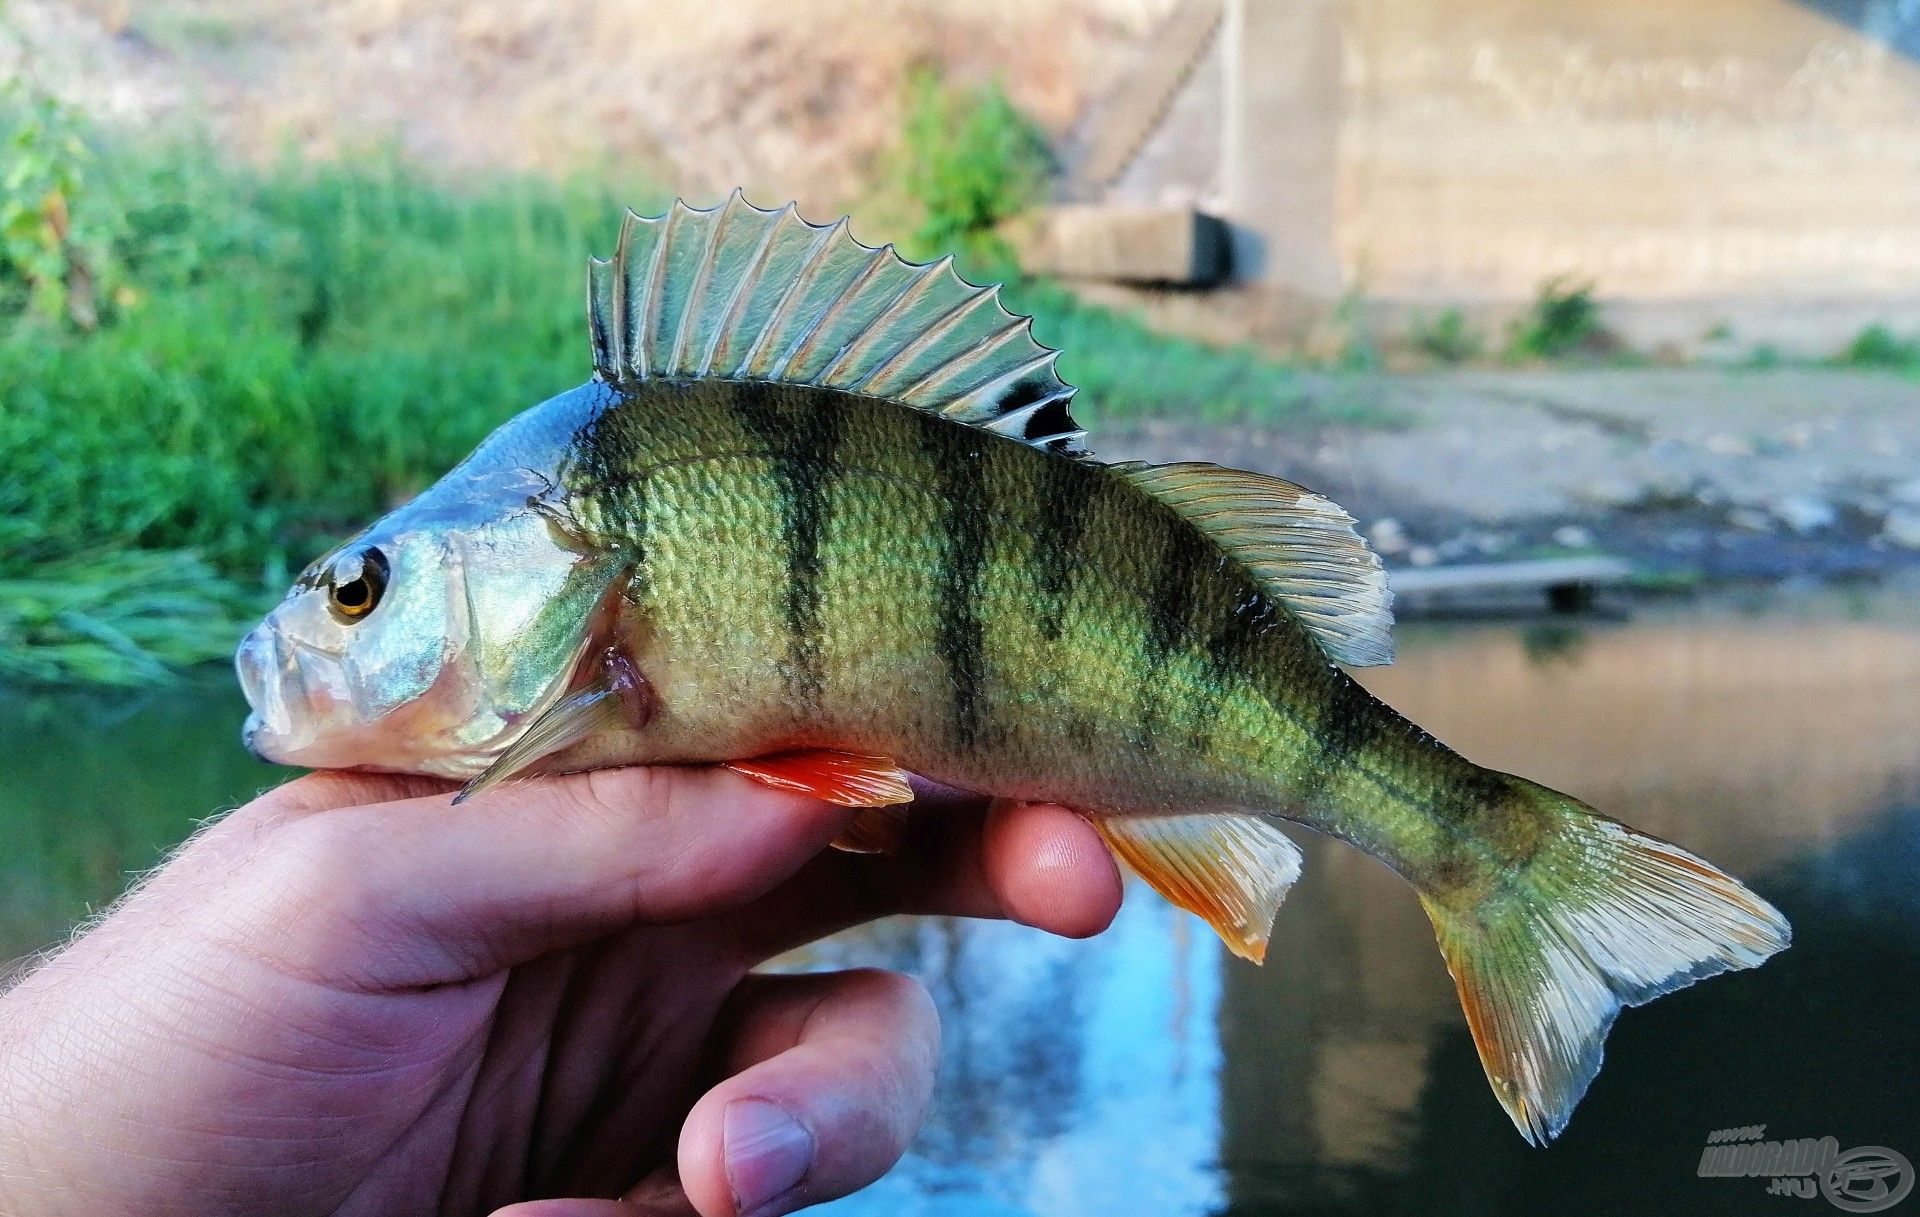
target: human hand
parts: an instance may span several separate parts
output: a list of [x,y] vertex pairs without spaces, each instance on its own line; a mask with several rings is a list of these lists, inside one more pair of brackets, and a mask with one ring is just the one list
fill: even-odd
[[99,923],[0,997],[0,1212],[12,1217],[191,1214],[485,1213],[511,1203],[513,1217],[778,1214],[846,1194],[874,1180],[897,1160],[922,1119],[937,1059],[937,1017],[916,981],[881,971],[771,976],[750,971],[769,957],[851,925],[898,911],[1011,918],[1071,937],[1098,933],[1119,909],[1119,877],[1095,831],[1071,811],[1039,805],[916,817],[905,851],[886,857],[821,852],[850,814],[713,768],[596,771],[502,790],[452,809],[446,782],[352,774],[313,774],[268,793],[202,832]]

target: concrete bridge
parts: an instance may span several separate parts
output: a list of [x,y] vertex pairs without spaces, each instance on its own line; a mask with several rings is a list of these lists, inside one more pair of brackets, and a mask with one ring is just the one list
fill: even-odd
[[1246,331],[1285,334],[1356,298],[1386,317],[1455,305],[1492,315],[1518,306],[1556,274],[1594,283],[1616,326],[1641,343],[1695,344],[1708,330],[1790,350],[1829,351],[1872,321],[1920,326],[1920,9],[1890,0],[1181,0],[1071,134],[1063,204],[1027,240],[1042,268],[1090,280],[1229,287],[1228,305],[1162,300],[1163,321],[1229,312]]

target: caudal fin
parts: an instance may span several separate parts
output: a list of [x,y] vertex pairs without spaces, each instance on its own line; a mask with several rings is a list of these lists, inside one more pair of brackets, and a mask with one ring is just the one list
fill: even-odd
[[1492,1088],[1523,1136],[1538,1146],[1559,1134],[1601,1065],[1604,1037],[1622,1006],[1638,1005],[1714,974],[1756,966],[1789,945],[1791,928],[1777,910],[1729,876],[1681,848],[1595,814],[1576,800],[1521,779],[1510,779],[1545,813],[1550,836],[1526,865],[1472,891],[1422,893]]

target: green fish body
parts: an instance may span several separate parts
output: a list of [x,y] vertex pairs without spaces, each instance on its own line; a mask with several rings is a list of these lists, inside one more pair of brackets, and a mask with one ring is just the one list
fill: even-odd
[[997,797],[1062,803],[1085,811],[1118,854],[1167,897],[1207,918],[1235,951],[1257,960],[1300,855],[1272,821],[1287,818],[1357,845],[1409,879],[1432,917],[1495,1092],[1530,1141],[1555,1136],[1598,1068],[1603,1036],[1618,1010],[1723,970],[1753,966],[1787,945],[1785,920],[1736,881],[1682,850],[1601,817],[1570,797],[1469,763],[1369,695],[1339,667],[1390,658],[1385,574],[1338,507],[1288,482],[1208,465],[1103,465],[1080,450],[1051,351],[946,263],[921,266],[735,197],[719,209],[628,221],[615,260],[594,264],[590,297],[596,379],[513,419],[441,483],[317,564],[240,652],[256,750],[290,762],[409,769],[473,778],[472,792],[521,774],[642,763],[726,762],[757,778],[865,807],[848,846],[884,849],[906,772]]

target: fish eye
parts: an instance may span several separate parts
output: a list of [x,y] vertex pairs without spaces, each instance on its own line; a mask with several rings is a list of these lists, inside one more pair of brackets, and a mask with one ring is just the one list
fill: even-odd
[[341,555],[326,572],[325,579],[330,607],[339,618],[349,624],[367,616],[378,604],[387,586],[390,570],[386,556],[377,548],[370,547]]

